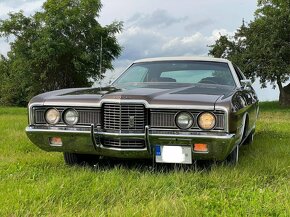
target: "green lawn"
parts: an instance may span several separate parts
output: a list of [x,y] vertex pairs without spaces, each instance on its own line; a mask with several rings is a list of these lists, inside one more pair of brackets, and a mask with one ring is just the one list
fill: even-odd
[[196,171],[170,170],[166,172],[152,170],[149,166],[137,167],[129,167],[124,163],[112,163],[108,167],[104,162],[96,169],[77,167],[69,167],[64,164],[61,153],[49,153],[42,151],[28,141],[24,131],[27,124],[26,108],[0,108],[0,216],[120,216],[258,216],[290,216],[290,109],[280,109],[276,103],[262,103],[260,117],[257,127],[254,143],[250,146],[241,148],[240,164],[236,167],[214,166],[210,171]]

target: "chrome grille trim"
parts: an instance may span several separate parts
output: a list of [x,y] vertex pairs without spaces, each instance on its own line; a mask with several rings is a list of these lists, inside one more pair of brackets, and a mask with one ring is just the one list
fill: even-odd
[[118,131],[122,130],[123,131],[144,131],[145,127],[146,119],[146,113],[145,108],[143,104],[133,104],[111,103],[107,103],[103,105],[104,122],[103,120],[103,122],[104,130],[108,131],[109,130]]
[[[151,110],[150,113],[150,126],[156,128],[165,128],[178,129],[178,128],[175,124],[175,117],[178,112],[180,112],[180,110]],[[216,125],[213,130],[224,130],[225,128],[225,115],[224,111],[215,111],[213,112],[216,117]],[[196,130],[200,130],[200,129],[197,124],[197,116],[204,111],[188,111],[193,115],[194,119],[194,123],[191,129]]]
[[124,139],[103,139],[102,142],[103,146],[106,147],[112,147],[116,148],[129,149],[134,148],[141,149],[145,148],[145,142],[144,140],[130,139],[122,140]]
[[[79,114],[79,120],[77,124],[75,125],[79,125],[90,126],[91,124],[100,125],[101,123],[101,109],[99,108],[74,108]],[[43,124],[47,124],[45,120],[45,113],[48,108],[53,108],[51,107],[35,107],[33,108],[34,118],[34,124],[38,124],[36,125]],[[61,107],[55,107],[60,113],[61,117],[60,122],[54,126],[61,126],[66,125],[63,121],[62,116],[63,112],[69,108]]]

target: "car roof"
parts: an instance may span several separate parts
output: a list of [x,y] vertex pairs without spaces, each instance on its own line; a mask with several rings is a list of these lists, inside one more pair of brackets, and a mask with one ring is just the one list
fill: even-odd
[[177,57],[165,57],[149,58],[136,60],[134,63],[149,62],[169,61],[204,61],[217,62],[230,63],[230,61],[226,59],[220,58],[207,57],[203,57],[185,56],[181,56]]

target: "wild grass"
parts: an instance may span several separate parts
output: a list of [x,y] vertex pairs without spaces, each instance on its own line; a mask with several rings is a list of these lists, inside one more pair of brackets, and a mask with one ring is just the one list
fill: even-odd
[[280,108],[277,103],[261,103],[260,112],[254,143],[241,148],[240,164],[235,167],[221,166],[215,166],[210,170],[183,170],[155,171],[150,167],[150,163],[136,162],[129,164],[122,162],[104,162],[95,168],[81,167],[69,167],[64,164],[61,153],[48,153],[39,149],[28,140],[24,131],[27,124],[27,110],[22,108],[0,108],[0,216],[290,216],[290,109]]

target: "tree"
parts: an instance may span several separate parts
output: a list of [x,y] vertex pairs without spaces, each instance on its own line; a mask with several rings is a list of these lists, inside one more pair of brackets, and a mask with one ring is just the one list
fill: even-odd
[[[109,25],[102,27],[96,19],[99,15],[102,6],[100,0],[48,0],[42,5],[42,10],[29,17],[24,16],[22,11],[15,13],[10,13],[8,20],[0,20],[0,35],[9,39],[12,35],[15,39],[10,43],[11,49],[6,58],[2,57],[0,61],[0,78],[4,78],[0,83],[0,102],[8,104],[25,104],[32,96],[42,92],[63,88],[80,87],[90,86],[96,79],[101,79],[106,69],[113,69],[112,61],[121,54],[121,48],[116,39],[116,34],[120,32],[122,28],[122,22],[116,21]],[[100,54],[102,46],[102,57]]]
[[[227,53],[226,57],[230,59],[235,63],[239,64],[247,76],[253,79],[258,77],[263,88],[265,87],[267,82],[271,82],[274,88],[278,86],[280,93],[279,102],[283,105],[290,106],[290,86],[283,87],[283,83],[289,80],[290,72],[290,0],[258,0],[258,8],[255,13],[255,19],[247,25],[243,25],[236,33],[232,39],[228,36],[226,36],[222,39],[217,40],[215,44],[211,47],[210,54],[214,56],[219,57]],[[227,49],[228,48],[227,44],[231,44],[231,49]],[[226,46],[226,50],[222,47]]]

